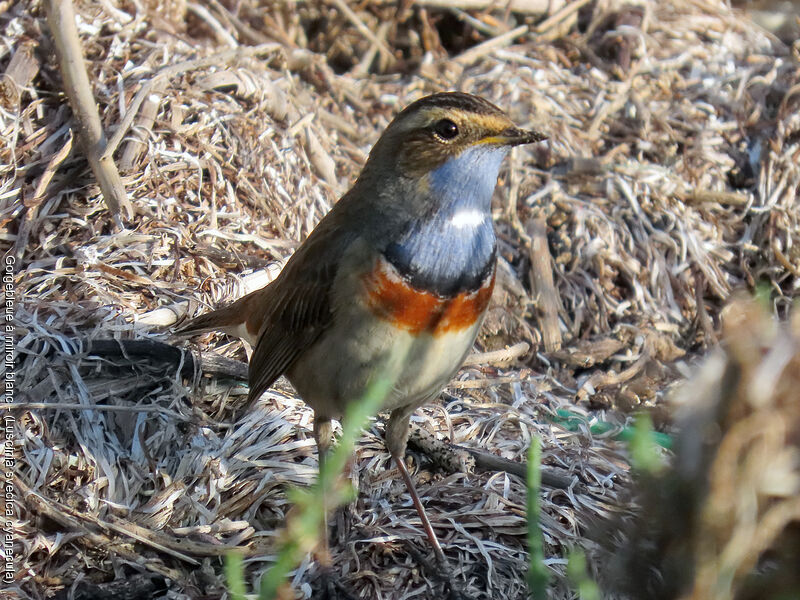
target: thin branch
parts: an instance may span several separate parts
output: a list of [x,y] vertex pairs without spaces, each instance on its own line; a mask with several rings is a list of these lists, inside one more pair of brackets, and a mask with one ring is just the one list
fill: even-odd
[[210,375],[221,376],[246,381],[248,377],[246,363],[215,354],[209,353],[196,353],[154,340],[122,340],[109,339],[105,340],[88,340],[84,351],[88,354],[98,355],[108,358],[136,358],[175,367],[182,364],[181,375],[188,378],[193,376],[195,371]]
[[547,31],[568,17],[581,9],[584,5],[588,4],[591,0],[575,0],[565,5],[562,8],[555,12],[551,12],[550,16],[534,28],[535,32],[540,34]]
[[564,0],[507,0],[503,2],[498,2],[495,0],[416,0],[415,4],[420,6],[449,9],[474,10],[483,10],[498,7],[506,8],[512,12],[527,14],[540,15],[547,14],[559,9],[565,4]]
[[138,158],[147,145],[146,141],[152,129],[161,104],[162,96],[166,86],[165,82],[161,82],[161,84],[154,87],[151,94],[143,105],[131,137],[128,141],[123,151],[120,161],[120,169],[127,174],[135,165]]
[[560,300],[554,284],[553,273],[553,262],[550,252],[546,232],[546,222],[542,219],[536,219],[528,222],[526,226],[526,232],[531,241],[530,250],[530,257],[531,263],[530,276],[540,329],[545,350],[549,352],[560,350],[562,343],[562,339],[559,324],[559,314]]
[[453,59],[453,61],[464,65],[473,63],[478,59],[498,49],[511,44],[515,39],[528,33],[529,29],[528,25],[522,25],[512,30],[497,36],[467,50]]
[[498,350],[486,352],[471,354],[467,356],[463,363],[462,367],[488,365],[501,366],[506,365],[528,353],[530,345],[525,342],[521,342],[509,347]]
[[45,4],[48,24],[54,39],[56,51],[59,58],[64,87],[78,125],[78,137],[82,144],[88,161],[100,187],[104,200],[110,211],[120,225],[120,212],[125,219],[133,218],[133,210],[128,198],[119,173],[110,154],[103,154],[106,146],[100,118],[87,73],[81,50],[81,45],[75,22],[75,15],[71,0],[47,0]]
[[[426,455],[439,467],[449,472],[468,472],[474,469],[481,471],[492,472],[503,471],[517,476],[525,480],[527,476],[527,464],[506,459],[484,451],[453,444],[437,438],[429,432],[416,426],[412,426],[408,442],[412,446]],[[567,489],[575,483],[575,477],[557,473],[553,470],[542,468],[542,484],[548,487],[560,489]]]

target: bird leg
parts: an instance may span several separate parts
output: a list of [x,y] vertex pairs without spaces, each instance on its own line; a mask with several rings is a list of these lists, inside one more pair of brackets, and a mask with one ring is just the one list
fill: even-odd
[[[322,473],[324,465],[332,444],[332,429],[331,420],[326,417],[315,416],[314,421],[314,435],[318,449],[318,456],[319,473]],[[329,511],[328,500],[328,495],[325,489],[322,489],[323,515],[322,541],[320,555],[322,558],[321,562],[325,563],[329,562],[330,553],[329,542],[328,511]],[[317,480],[320,481],[319,475]]]
[[410,427],[409,420],[414,407],[401,407],[392,411],[386,426],[385,438],[387,447],[395,462],[407,487],[413,503],[421,520],[422,526],[432,546],[437,559],[442,565],[446,564],[445,556],[408,471],[404,461],[406,445]]

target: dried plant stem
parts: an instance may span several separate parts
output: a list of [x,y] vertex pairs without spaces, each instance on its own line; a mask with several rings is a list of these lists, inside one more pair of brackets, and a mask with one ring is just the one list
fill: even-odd
[[4,74],[0,78],[0,106],[13,107],[19,103],[23,89],[29,85],[39,71],[39,64],[33,52],[35,45],[32,41],[20,45],[13,55]]
[[559,298],[554,283],[552,271],[553,267],[546,234],[546,222],[542,219],[535,219],[528,222],[526,232],[531,241],[530,250],[531,267],[530,275],[542,339],[547,352],[559,350],[562,344],[562,339],[559,324]]
[[132,136],[126,144],[120,160],[120,169],[126,173],[132,169],[141,153],[146,147],[146,141],[155,121],[166,84],[163,81],[154,86],[152,92],[142,106],[141,112],[136,121],[136,126]]
[[127,359],[133,361],[150,361],[154,363],[181,369],[181,374],[185,377],[191,377],[195,371],[223,377],[229,377],[239,380],[247,381],[247,365],[242,362],[212,353],[196,353],[154,340],[126,340],[107,339],[103,340],[86,340],[83,350],[87,354],[97,355],[107,359]]
[[506,365],[526,354],[530,350],[530,345],[525,342],[521,342],[509,347],[498,350],[473,354],[470,355],[464,360],[463,367],[483,365]]
[[[465,448],[475,459],[476,463],[476,468],[480,470],[493,472],[504,471],[527,480],[528,470],[528,465],[509,460],[481,450]],[[562,489],[567,489],[572,485],[574,478],[569,476],[562,475],[542,468],[540,471],[541,484],[548,487]]]
[[110,155],[103,154],[105,147],[105,139],[96,103],[93,96],[81,50],[81,46],[75,22],[75,15],[71,0],[47,0],[46,5],[47,19],[59,58],[64,87],[78,125],[78,137],[82,143],[90,166],[98,182],[106,204],[117,220],[122,211],[124,218],[129,219],[133,217],[133,211],[118,171]]
[[517,38],[528,33],[529,29],[528,25],[522,25],[512,30],[490,39],[464,52],[455,58],[454,61],[465,65],[473,63],[478,59],[498,49],[510,44]]
[[556,11],[551,13],[549,17],[537,25],[533,30],[537,33],[543,33],[549,30],[559,23],[578,11],[585,5],[589,3],[592,0],[575,0]]
[[682,200],[688,204],[700,204],[707,203],[718,204],[724,206],[746,206],[750,201],[746,194],[738,192],[697,189],[692,190],[679,196]]
[[442,8],[446,8],[466,10],[481,10],[489,8],[493,6],[502,6],[513,12],[528,14],[542,15],[550,13],[561,8],[564,4],[564,0],[512,0],[499,4],[493,0],[417,0],[416,4],[420,6]]
[[[409,438],[409,444],[429,457],[438,467],[450,472],[468,472],[474,469],[486,472],[498,472],[503,471],[526,480],[528,472],[527,464],[509,460],[488,452],[455,444],[439,439],[429,432],[416,426],[412,426]],[[560,489],[568,489],[573,483],[574,477],[556,473],[551,470],[541,469],[541,483],[548,487]]]
[[214,16],[205,7],[193,2],[188,2],[187,8],[210,26],[216,35],[219,41],[232,48],[237,48],[239,44],[236,40]]

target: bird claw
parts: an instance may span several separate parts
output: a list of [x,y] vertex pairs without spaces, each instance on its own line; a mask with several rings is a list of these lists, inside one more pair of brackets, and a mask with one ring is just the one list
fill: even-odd
[[424,556],[416,547],[409,543],[406,546],[410,555],[437,584],[442,584],[444,593],[443,596],[445,600],[474,600],[463,588],[462,584],[456,580],[451,569],[446,557],[442,554],[441,556],[434,552],[432,562],[428,556]]

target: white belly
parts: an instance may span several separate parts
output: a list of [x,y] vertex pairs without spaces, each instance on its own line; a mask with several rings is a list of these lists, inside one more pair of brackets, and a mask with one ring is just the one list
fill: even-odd
[[348,404],[363,397],[369,385],[380,375],[394,380],[391,395],[383,401],[383,410],[391,410],[399,406],[419,405],[438,393],[448,382],[461,365],[472,346],[480,326],[480,321],[471,327],[436,336],[426,333],[412,335],[376,318],[361,307],[354,305],[346,318],[337,319],[337,324],[312,346],[302,360],[290,369],[288,377],[301,396],[319,415],[331,418],[341,418]]

